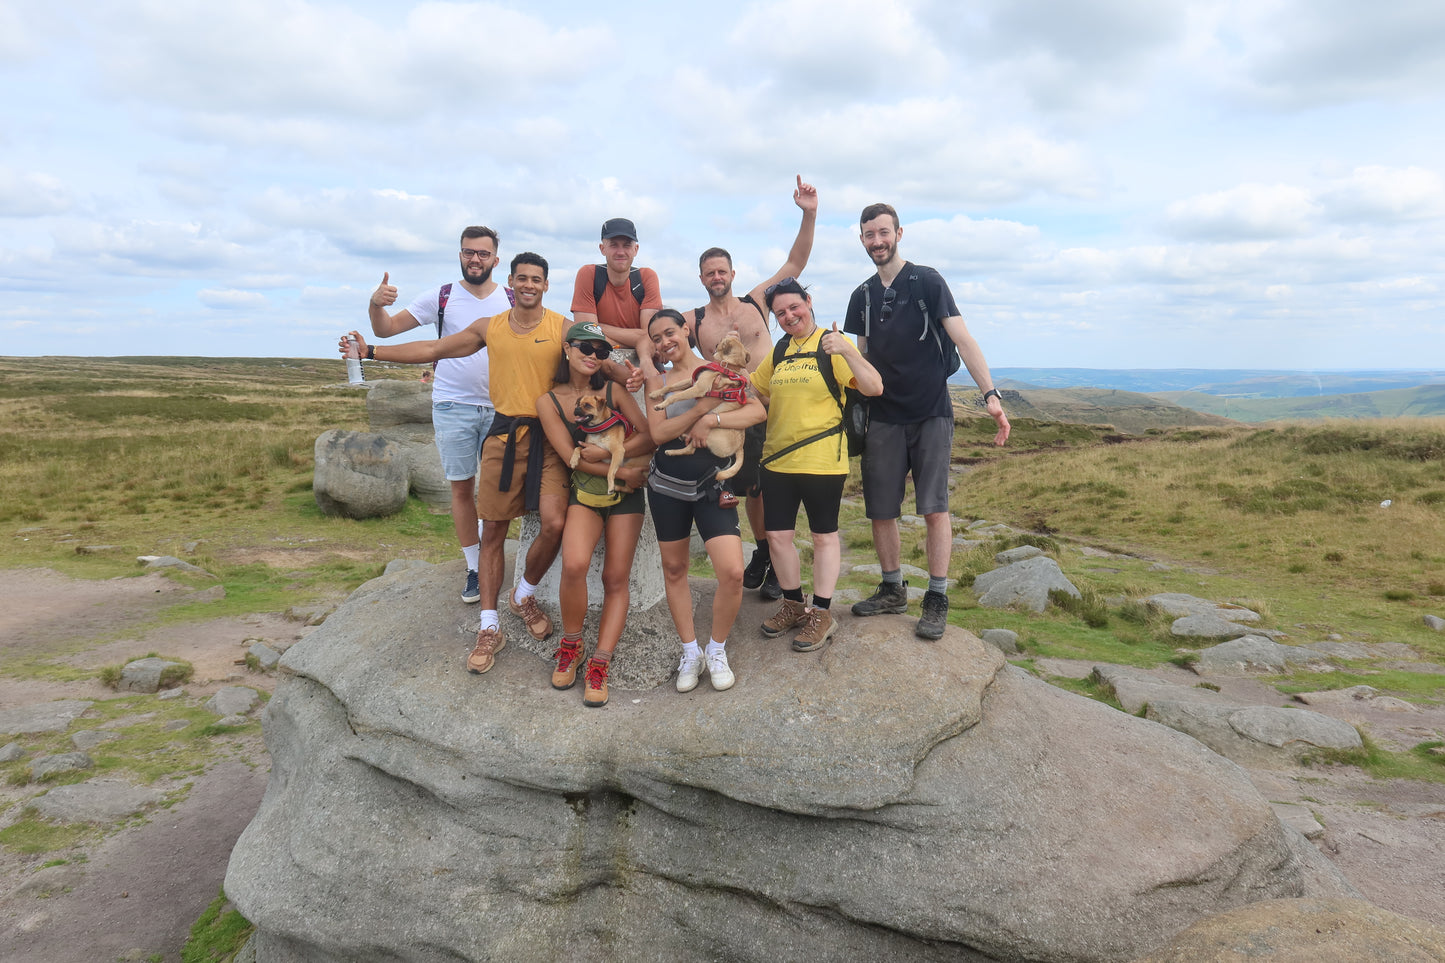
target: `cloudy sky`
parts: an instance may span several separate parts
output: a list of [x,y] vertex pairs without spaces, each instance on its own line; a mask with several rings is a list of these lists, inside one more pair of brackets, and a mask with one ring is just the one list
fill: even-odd
[[633,217],[669,305],[701,303],[695,256],[713,243],[732,250],[743,290],[777,268],[798,225],[790,194],[797,172],[819,187],[822,213],[809,271],[820,320],[836,317],[869,267],[855,230],[862,205],[886,199],[903,215],[905,257],[941,269],[993,366],[1348,368],[1440,366],[1445,343],[1445,5],[1438,0],[806,0],[712,6],[632,0],[627,4],[132,0],[0,0],[0,354],[332,356],[337,333],[364,323],[366,300],[385,270],[408,299],[455,276],[458,229],[482,222],[501,232],[503,256],[534,249],[553,263],[552,307],[566,311],[575,268],[596,258],[599,224],[612,215]]

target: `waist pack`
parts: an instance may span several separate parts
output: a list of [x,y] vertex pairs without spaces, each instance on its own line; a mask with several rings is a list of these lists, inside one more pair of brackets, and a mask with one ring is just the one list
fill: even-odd
[[685,502],[697,502],[707,497],[714,485],[715,469],[700,479],[678,479],[659,470],[655,459],[646,483],[651,491]]

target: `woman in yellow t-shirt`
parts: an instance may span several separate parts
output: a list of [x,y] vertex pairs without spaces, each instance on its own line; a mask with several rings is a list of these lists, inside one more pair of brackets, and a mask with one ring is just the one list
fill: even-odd
[[[788,339],[781,359],[775,365],[771,352],[752,374],[752,382],[769,409],[761,472],[765,525],[773,566],[784,594],[779,610],[762,624],[762,632],[769,638],[801,626],[792,644],[795,651],[808,652],[823,647],[837,628],[829,610],[840,567],[841,551],[838,529],[839,504],[849,468],[845,438],[841,425],[842,399],[830,393],[819,363],[830,363],[838,388],[853,387],[869,397],[881,394],[884,386],[876,369],[864,359],[853,341],[833,328],[827,332],[815,323],[811,298],[795,278],[786,278],[765,290],[766,302]],[[800,558],[793,542],[799,506],[806,510],[813,541],[813,602],[807,606],[802,590]]]

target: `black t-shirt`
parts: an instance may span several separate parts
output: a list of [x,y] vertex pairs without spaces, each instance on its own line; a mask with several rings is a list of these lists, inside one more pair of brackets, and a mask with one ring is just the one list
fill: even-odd
[[[870,418],[893,424],[914,424],[932,417],[952,415],[946,380],[953,369],[954,346],[940,322],[961,314],[944,279],[935,269],[906,262],[888,290],[876,273],[852,292],[843,331],[867,337],[866,359],[880,372],[884,387],[882,395],[869,400]],[[883,320],[883,304],[891,303],[887,319]],[[918,302],[922,301],[927,309],[927,316]],[[870,311],[865,322],[865,303]]]

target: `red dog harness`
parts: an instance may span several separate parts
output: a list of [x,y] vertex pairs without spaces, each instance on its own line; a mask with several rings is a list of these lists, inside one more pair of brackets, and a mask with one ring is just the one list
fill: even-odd
[[601,424],[594,426],[580,423],[576,423],[576,427],[586,434],[592,434],[602,432],[619,425],[624,428],[624,437],[630,437],[636,430],[629,420],[614,410],[612,415]]
[[703,396],[719,399],[726,402],[733,402],[741,406],[747,404],[746,391],[746,378],[717,362],[708,362],[696,368],[692,379],[694,384],[705,371],[717,372],[733,383],[729,386],[719,387],[718,380],[714,380],[713,387]]

